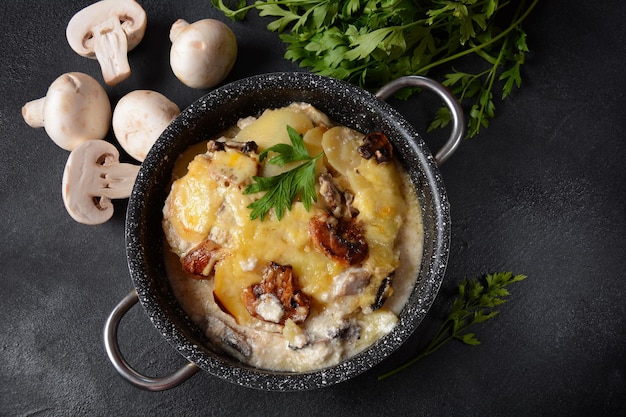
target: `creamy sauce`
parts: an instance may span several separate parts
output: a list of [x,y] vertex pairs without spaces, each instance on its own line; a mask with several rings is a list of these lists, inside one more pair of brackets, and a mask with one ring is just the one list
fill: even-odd
[[[285,125],[291,126],[302,135],[310,155],[325,154],[316,167],[316,175],[330,173],[341,191],[349,191],[353,198],[352,206],[359,211],[355,216],[369,249],[367,258],[350,266],[331,258],[312,243],[310,224],[313,217],[327,214],[329,210],[317,184],[318,201],[307,211],[301,202],[296,202],[280,221],[271,212],[265,220],[250,220],[249,204],[261,196],[243,195],[242,191],[254,175],[273,176],[281,172],[276,166],[258,162],[258,154],[229,149],[212,152],[204,145],[198,145],[182,156],[174,169],[172,189],[165,204],[163,226],[166,237],[166,268],[174,294],[187,314],[207,335],[215,348],[257,368],[300,372],[334,365],[358,353],[392,330],[397,322],[397,316],[406,302],[419,271],[423,244],[423,232],[421,212],[414,190],[401,166],[395,162],[379,164],[373,159],[365,160],[356,150],[364,135],[333,123],[323,114],[308,104],[296,103],[286,108],[266,110],[259,118],[250,117],[242,120],[217,141],[232,140],[243,143],[254,139],[260,153],[278,141],[290,144]],[[285,308],[272,295],[259,304],[253,316],[247,308],[242,291],[262,281],[264,272],[270,262],[292,266],[297,287],[310,303],[310,311],[303,321],[284,319]],[[214,260],[204,271],[206,276],[192,275],[181,268],[181,260],[207,239],[215,247]],[[381,299],[381,291],[390,277],[393,293],[388,289]]]

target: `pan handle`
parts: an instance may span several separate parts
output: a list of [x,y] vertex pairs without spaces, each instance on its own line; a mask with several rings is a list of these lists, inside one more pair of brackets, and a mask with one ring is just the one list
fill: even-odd
[[105,324],[104,331],[104,339],[105,349],[108,357],[119,374],[127,381],[137,387],[150,391],[160,391],[169,389],[179,385],[198,372],[200,368],[192,362],[189,362],[170,375],[156,378],[146,376],[139,373],[129,366],[121,354],[118,343],[117,334],[118,326],[122,318],[138,300],[137,292],[134,289],[118,303],[109,316]]
[[385,100],[390,97],[399,90],[406,87],[421,87],[436,93],[443,101],[449,110],[451,115],[452,125],[452,131],[447,141],[435,155],[435,160],[439,166],[448,159],[459,146],[465,134],[465,120],[464,113],[460,104],[454,95],[444,86],[435,80],[421,76],[405,76],[397,79],[386,84],[374,94],[380,99]]

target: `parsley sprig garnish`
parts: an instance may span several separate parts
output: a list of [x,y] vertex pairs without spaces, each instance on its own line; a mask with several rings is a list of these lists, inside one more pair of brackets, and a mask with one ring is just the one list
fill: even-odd
[[[245,0],[212,0],[213,5],[233,20],[242,20],[250,9],[258,9],[260,15],[273,18],[266,28],[278,33],[287,46],[284,57],[320,74],[348,81],[367,89],[374,90],[394,79],[407,75],[427,75],[434,70],[468,110],[468,138],[477,135],[495,115],[495,91],[500,88],[500,98],[504,99],[517,87],[521,85],[521,69],[527,51],[526,34],[521,25],[539,0],[502,1],[498,0],[424,0],[420,1],[398,0],[279,0],[255,1],[248,6]],[[448,109],[441,107],[428,130],[446,126],[450,120]],[[404,97],[410,95],[412,91],[404,91]],[[518,8],[510,10],[516,3]]]
[[287,126],[288,134],[292,145],[280,143],[272,146],[260,153],[258,161],[263,162],[270,152],[278,154],[267,160],[267,163],[283,167],[288,163],[301,161],[305,162],[287,171],[275,176],[269,177],[253,176],[254,183],[248,185],[244,190],[243,194],[252,194],[264,191],[266,192],[262,197],[248,206],[252,211],[250,215],[251,221],[259,217],[263,221],[270,210],[274,208],[277,219],[281,220],[286,210],[290,210],[294,201],[299,195],[306,210],[310,210],[312,201],[317,201],[317,193],[315,187],[315,165],[317,160],[322,157],[323,152],[314,157],[310,156],[305,146],[302,135],[298,134],[291,126]]
[[458,294],[447,317],[431,341],[422,352],[400,366],[378,377],[379,380],[392,376],[409,367],[425,357],[431,354],[448,342],[455,339],[469,345],[477,345],[481,343],[474,333],[467,331],[473,325],[484,322],[495,317],[499,312],[493,309],[507,301],[504,297],[511,295],[505,287],[513,283],[519,282],[527,278],[525,275],[514,275],[510,272],[500,272],[485,276],[484,283],[477,279],[463,280],[458,287]]

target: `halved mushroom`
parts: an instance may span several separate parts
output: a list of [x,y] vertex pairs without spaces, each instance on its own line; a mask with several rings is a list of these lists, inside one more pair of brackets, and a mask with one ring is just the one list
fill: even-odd
[[112,217],[114,209],[110,199],[129,198],[140,166],[119,162],[119,153],[114,145],[102,140],[91,140],[83,143],[71,152],[65,167],[62,183],[62,193],[65,206],[69,214],[78,222],[92,225],[104,223]]
[[136,90],[127,94],[119,100],[113,112],[112,125],[117,140],[128,154],[139,161],[143,161],[151,147],[168,125],[180,112],[179,107],[163,95],[157,92],[148,90]]
[[48,135],[57,145],[66,150],[71,151],[86,140],[97,139],[103,139],[108,133],[111,123],[111,106],[106,91],[95,79],[86,74],[78,72],[71,72],[59,76],[49,87],[46,96],[26,103],[22,109],[22,115],[27,124],[35,128],[43,127]]
[[69,44],[74,51],[82,56],[99,60],[104,80],[109,85],[115,85],[129,77],[131,72],[127,57],[128,52],[136,47],[143,38],[147,23],[146,12],[135,0],[102,0],[81,10],[72,17],[66,29],[66,36]]

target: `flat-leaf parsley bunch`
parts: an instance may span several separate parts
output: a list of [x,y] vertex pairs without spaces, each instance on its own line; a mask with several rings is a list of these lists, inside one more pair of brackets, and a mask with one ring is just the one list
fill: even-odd
[[[392,80],[404,75],[426,75],[434,69],[443,76],[442,83],[448,87],[468,110],[468,138],[477,135],[495,115],[494,92],[499,89],[499,98],[504,99],[517,87],[521,85],[521,68],[528,50],[525,31],[520,26],[539,0],[342,0],[280,0],[256,1],[249,6],[245,0],[212,0],[213,5],[234,20],[242,20],[250,9],[257,9],[260,15],[273,18],[266,28],[278,33],[287,46],[285,57],[316,73],[348,81],[370,90],[377,89]],[[446,126],[451,121],[447,109],[442,106],[428,130]],[[469,56],[476,57],[481,64],[467,63],[472,70],[462,70]]]

